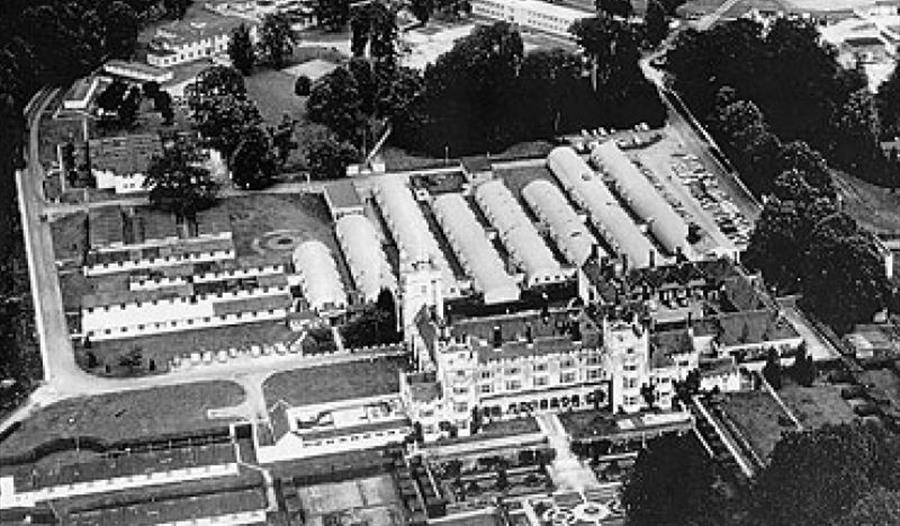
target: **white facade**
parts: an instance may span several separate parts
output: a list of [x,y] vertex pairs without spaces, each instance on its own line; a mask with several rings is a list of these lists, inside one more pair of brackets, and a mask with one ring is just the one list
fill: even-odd
[[81,82],[86,89],[83,94],[73,94],[73,98],[67,98],[63,100],[63,108],[67,110],[87,110],[99,85],[100,77],[94,77],[90,79],[80,79],[76,82],[76,86]]
[[96,182],[96,188],[102,190],[112,190],[117,194],[129,194],[145,192],[148,190],[144,187],[145,175],[141,173],[127,174],[118,174],[110,170],[103,170],[96,169],[91,170]]
[[234,19],[225,19],[209,23],[189,22],[176,22],[169,26],[159,28],[147,54],[147,63],[153,66],[166,68],[203,59],[210,59],[217,55],[226,54],[232,31],[242,23],[248,25],[250,32],[251,40],[255,42],[257,35],[256,26],[247,21]]
[[107,62],[103,65],[103,69],[106,73],[141,82],[145,82],[154,81],[160,84],[170,81],[174,78],[174,72],[167,70],[159,69],[140,63],[134,63],[118,60],[112,60]]
[[473,14],[518,25],[522,28],[546,33],[563,38],[573,38],[568,29],[578,20],[595,16],[591,13],[537,0],[472,0],[471,5]]
[[572,274],[564,271],[510,191],[501,180],[493,180],[478,186],[475,191],[475,198],[480,208],[491,224],[497,230],[505,248],[518,268],[525,272],[527,281],[529,285],[563,281]]

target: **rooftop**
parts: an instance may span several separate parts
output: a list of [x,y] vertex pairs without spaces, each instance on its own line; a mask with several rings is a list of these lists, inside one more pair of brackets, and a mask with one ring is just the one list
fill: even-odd
[[158,134],[137,134],[95,139],[91,139],[88,143],[90,163],[92,169],[96,170],[111,171],[119,175],[128,175],[147,172],[154,156],[162,154],[162,142]]
[[331,209],[341,209],[362,207],[363,203],[359,196],[353,183],[349,181],[339,181],[325,186],[325,199]]
[[693,340],[688,330],[684,329],[651,332],[650,339],[651,364],[652,368],[658,368],[667,367],[673,365],[673,356],[694,352],[694,347]]
[[154,41],[169,45],[181,45],[206,39],[220,35],[228,35],[237,27],[243,24],[250,26],[252,22],[244,19],[228,17],[218,17],[205,22],[174,21],[158,29],[154,37]]
[[728,313],[696,322],[694,326],[695,335],[710,335],[716,337],[720,345],[727,346],[735,346],[768,342],[800,337],[791,324],[776,311],[770,310],[755,310],[733,313]]

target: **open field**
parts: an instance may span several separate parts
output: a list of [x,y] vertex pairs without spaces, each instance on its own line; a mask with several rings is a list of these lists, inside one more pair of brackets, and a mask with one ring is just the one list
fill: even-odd
[[843,386],[817,382],[811,387],[803,387],[788,378],[784,378],[783,386],[778,393],[785,405],[789,408],[805,427],[817,428],[827,424],[838,424],[851,421],[856,418],[851,406],[839,395]]
[[724,413],[731,421],[761,459],[766,459],[772,451],[779,440],[783,431],[792,431],[796,428],[775,400],[766,391],[729,393],[724,396],[724,401],[721,406]]
[[209,419],[206,412],[211,409],[234,406],[243,402],[246,395],[240,386],[232,382],[216,381],[134,391],[130,391],[98,396],[69,399],[44,408],[25,421],[21,426],[0,444],[0,455],[11,455],[23,453],[42,443],[61,438],[79,436],[89,436],[111,441],[130,440],[206,429],[225,423]]
[[261,244],[265,235],[277,231],[291,232],[297,240],[317,239],[327,244],[334,251],[338,251],[331,228],[331,222],[324,199],[316,194],[266,195],[261,194],[227,199],[216,206],[224,207],[228,213],[232,224],[235,248],[238,257],[267,257],[284,262],[289,262],[293,247],[285,245],[285,250],[278,250],[269,245]]
[[396,393],[399,389],[399,371],[404,361],[400,359],[384,358],[373,360],[352,362],[335,365],[300,369],[278,373],[268,378],[262,385],[267,407],[281,400],[292,406],[307,405]]
[[870,392],[887,399],[894,408],[900,408],[900,377],[894,372],[888,369],[877,369],[873,370],[866,370],[860,374],[860,381],[870,387]]
[[[106,365],[110,366],[110,374],[114,376],[132,376],[136,373],[131,368],[120,366],[120,360],[136,350],[140,351],[142,358],[142,369],[146,367],[150,360],[154,361],[156,372],[165,372],[171,359],[177,356],[183,357],[192,353],[202,353],[206,351],[218,352],[232,347],[240,349],[256,344],[283,342],[298,336],[281,322],[270,321],[229,326],[217,328],[189,330],[135,338],[110,340],[93,342],[91,350],[99,362],[96,371],[103,372]],[[83,353],[82,348],[75,352]]]
[[249,98],[256,102],[264,120],[271,125],[279,123],[285,114],[295,119],[305,119],[305,98],[298,97],[294,93],[295,76],[285,72],[273,70],[263,70],[245,78]]
[[900,194],[889,188],[877,186],[850,175],[833,171],[834,180],[840,192],[844,210],[854,218],[863,226],[878,234],[895,234],[900,233]]
[[372,526],[391,526],[402,523],[401,504],[390,475],[381,475],[342,482],[316,485],[297,488],[306,516],[306,525],[319,526],[343,522],[335,522],[340,517],[361,524]]

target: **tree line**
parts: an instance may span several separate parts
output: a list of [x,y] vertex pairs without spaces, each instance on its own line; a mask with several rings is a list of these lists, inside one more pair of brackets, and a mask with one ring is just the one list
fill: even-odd
[[[866,74],[861,68],[847,69],[837,62],[837,49],[823,41],[814,22],[800,19],[778,18],[768,27],[754,21],[743,19],[719,25],[705,32],[689,29],[679,34],[666,56],[666,68],[673,78],[673,85],[699,118],[711,123],[716,121],[717,95],[723,87],[730,87],[735,98],[753,103],[766,118],[769,133],[785,142],[801,140],[822,153],[832,166],[876,184],[900,186],[900,166],[883,154],[879,141],[897,134],[900,102],[900,89],[896,71],[874,96],[868,91]],[[773,147],[772,136],[763,135],[756,140],[729,146],[735,157],[771,159],[766,150]],[[748,185],[761,194],[769,190],[777,173],[764,169],[759,173],[745,165],[742,175],[749,178]],[[726,134],[721,134],[727,144],[731,138]]]
[[900,524],[900,438],[876,426],[855,423],[784,434],[773,450],[766,465],[753,479],[748,489],[735,488],[690,433],[683,436],[669,435],[653,440],[640,453],[624,487],[622,500],[627,512],[629,526],[847,526]]
[[585,68],[581,55],[562,49],[543,49],[525,53],[520,33],[505,21],[477,27],[422,72],[398,66],[395,13],[380,3],[372,3],[356,22],[352,22],[355,59],[314,83],[307,106],[310,119],[327,126],[338,140],[360,148],[388,121],[393,129],[391,143],[405,149],[440,157],[496,152],[523,140],[552,137],[558,134],[595,126],[628,127],[643,121],[658,126],[665,119],[665,111],[654,86],[643,77],[637,63],[644,40],[639,29],[627,22],[601,16],[573,26],[573,33],[593,65]]

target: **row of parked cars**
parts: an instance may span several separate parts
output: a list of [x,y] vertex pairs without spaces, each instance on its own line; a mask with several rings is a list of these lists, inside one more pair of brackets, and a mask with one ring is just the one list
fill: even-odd
[[742,250],[747,246],[752,228],[752,224],[740,211],[725,191],[720,188],[717,180],[704,166],[696,155],[683,153],[673,153],[675,160],[671,165],[671,169],[676,175],[690,190],[692,194],[699,202],[702,208],[712,216],[722,233],[734,243],[736,247]]

